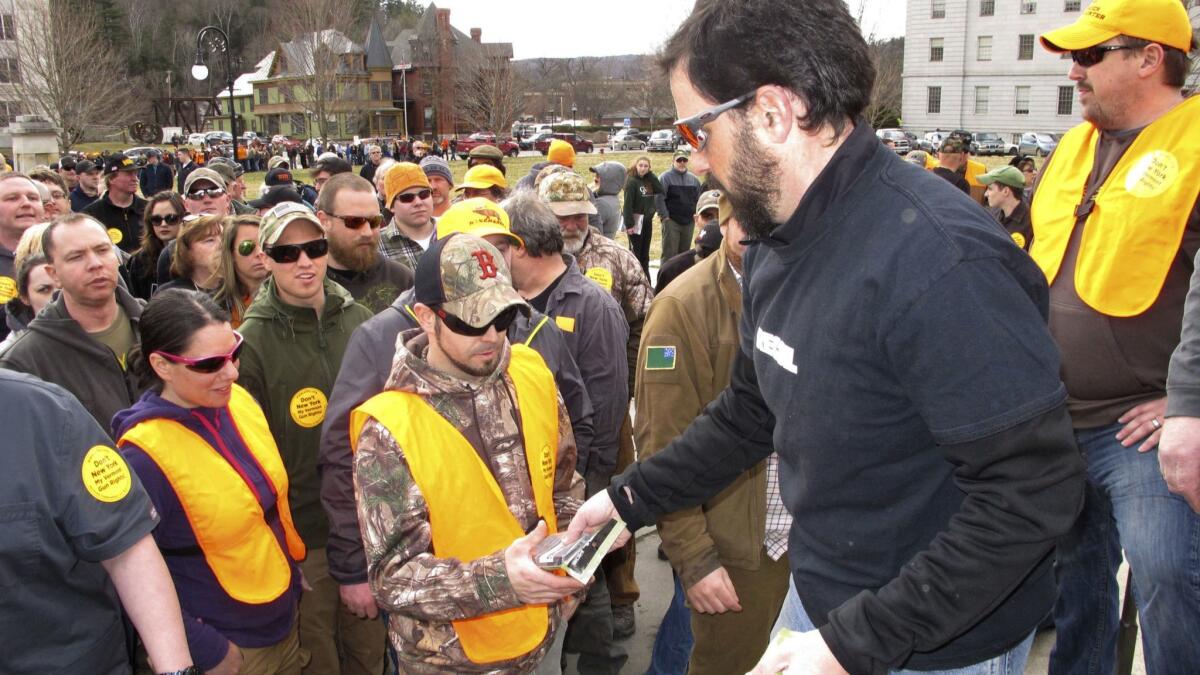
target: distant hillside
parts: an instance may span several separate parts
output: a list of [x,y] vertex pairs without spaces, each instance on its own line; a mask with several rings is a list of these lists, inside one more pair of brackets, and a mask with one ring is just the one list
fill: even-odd
[[513,60],[512,63],[515,73],[526,78],[535,77],[539,72],[544,73],[551,69],[558,70],[564,69],[574,62],[584,59],[594,63],[595,71],[598,76],[609,78],[619,78],[628,73],[645,68],[651,57],[650,55],[618,55],[620,56],[563,58],[540,58]]

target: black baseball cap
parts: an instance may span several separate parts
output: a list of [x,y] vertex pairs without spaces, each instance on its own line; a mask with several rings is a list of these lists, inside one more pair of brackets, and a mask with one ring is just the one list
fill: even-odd
[[134,160],[121,153],[114,153],[106,157],[104,162],[103,171],[105,175],[110,175],[122,171],[135,171],[139,168]]
[[331,175],[335,175],[343,173],[348,173],[352,172],[352,167],[350,163],[343,159],[335,156],[316,161],[311,166],[311,173],[314,175],[319,172],[327,172]]
[[304,203],[303,199],[297,190],[290,185],[286,184],[274,186],[270,189],[262,196],[258,199],[249,201],[248,205],[253,208],[257,209],[270,208],[286,202],[292,202],[302,204]]
[[60,158],[58,165],[60,167],[64,170],[74,170],[77,164],[76,160],[73,156],[67,155]]
[[291,185],[295,183],[289,169],[276,168],[268,172],[264,181],[265,185],[271,187],[283,185]]
[[85,159],[78,161],[75,165],[75,169],[77,173],[87,173],[101,168],[90,160]]

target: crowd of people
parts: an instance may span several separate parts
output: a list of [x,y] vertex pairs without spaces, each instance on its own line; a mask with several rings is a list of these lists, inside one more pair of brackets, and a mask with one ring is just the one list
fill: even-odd
[[[673,599],[656,633],[650,674],[1022,672],[1038,628],[1055,627],[1050,673],[1113,673],[1118,643],[1117,565],[1129,561],[1147,673],[1193,673],[1199,669],[1200,443],[1200,154],[1190,130],[1200,112],[1181,89],[1195,41],[1179,0],[1100,0],[1075,23],[1041,35],[1043,48],[1067,56],[1085,116],[1039,170],[1025,157],[989,171],[969,155],[969,137],[951,132],[937,152],[898,157],[862,119],[875,76],[866,44],[843,1],[700,0],[660,54],[688,146],[660,176],[645,156],[576,170],[574,149],[563,141],[516,181],[495,146],[474,146],[458,184],[443,149],[326,146],[307,157],[272,147],[261,194],[245,194],[249,158],[176,153],[168,166],[152,153],[145,164],[119,153],[0,175],[0,295],[6,303],[0,369],[7,478],[0,497],[0,673],[190,674],[561,673],[570,652],[582,674],[622,672],[639,595],[634,531],[656,525],[674,577]],[[536,559],[551,534],[573,539],[616,518],[626,528],[591,579],[577,580]],[[778,47],[768,58],[742,47],[760,40]],[[649,262],[651,240],[663,243],[656,274]]]

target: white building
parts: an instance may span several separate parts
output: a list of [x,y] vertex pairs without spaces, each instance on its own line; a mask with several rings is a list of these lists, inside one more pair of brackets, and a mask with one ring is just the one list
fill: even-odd
[[1022,132],[1064,132],[1082,121],[1075,88],[1067,76],[1071,63],[1069,58],[1047,52],[1037,39],[1042,33],[1075,21],[1091,0],[908,0],[904,60],[902,119],[905,128],[920,134],[930,131],[959,129],[999,132],[1002,137],[1016,140]]
[[20,76],[18,60],[18,41],[15,0],[0,0],[0,129],[4,128],[19,115],[29,113],[28,106],[21,103],[20,98],[12,85]]

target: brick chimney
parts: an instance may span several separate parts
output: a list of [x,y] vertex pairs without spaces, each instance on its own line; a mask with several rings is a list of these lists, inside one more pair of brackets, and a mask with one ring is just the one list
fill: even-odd
[[470,28],[470,36],[473,41],[477,43],[481,43],[481,28]]
[[436,24],[439,37],[448,38],[450,35],[450,10],[445,8],[438,8],[436,11]]

